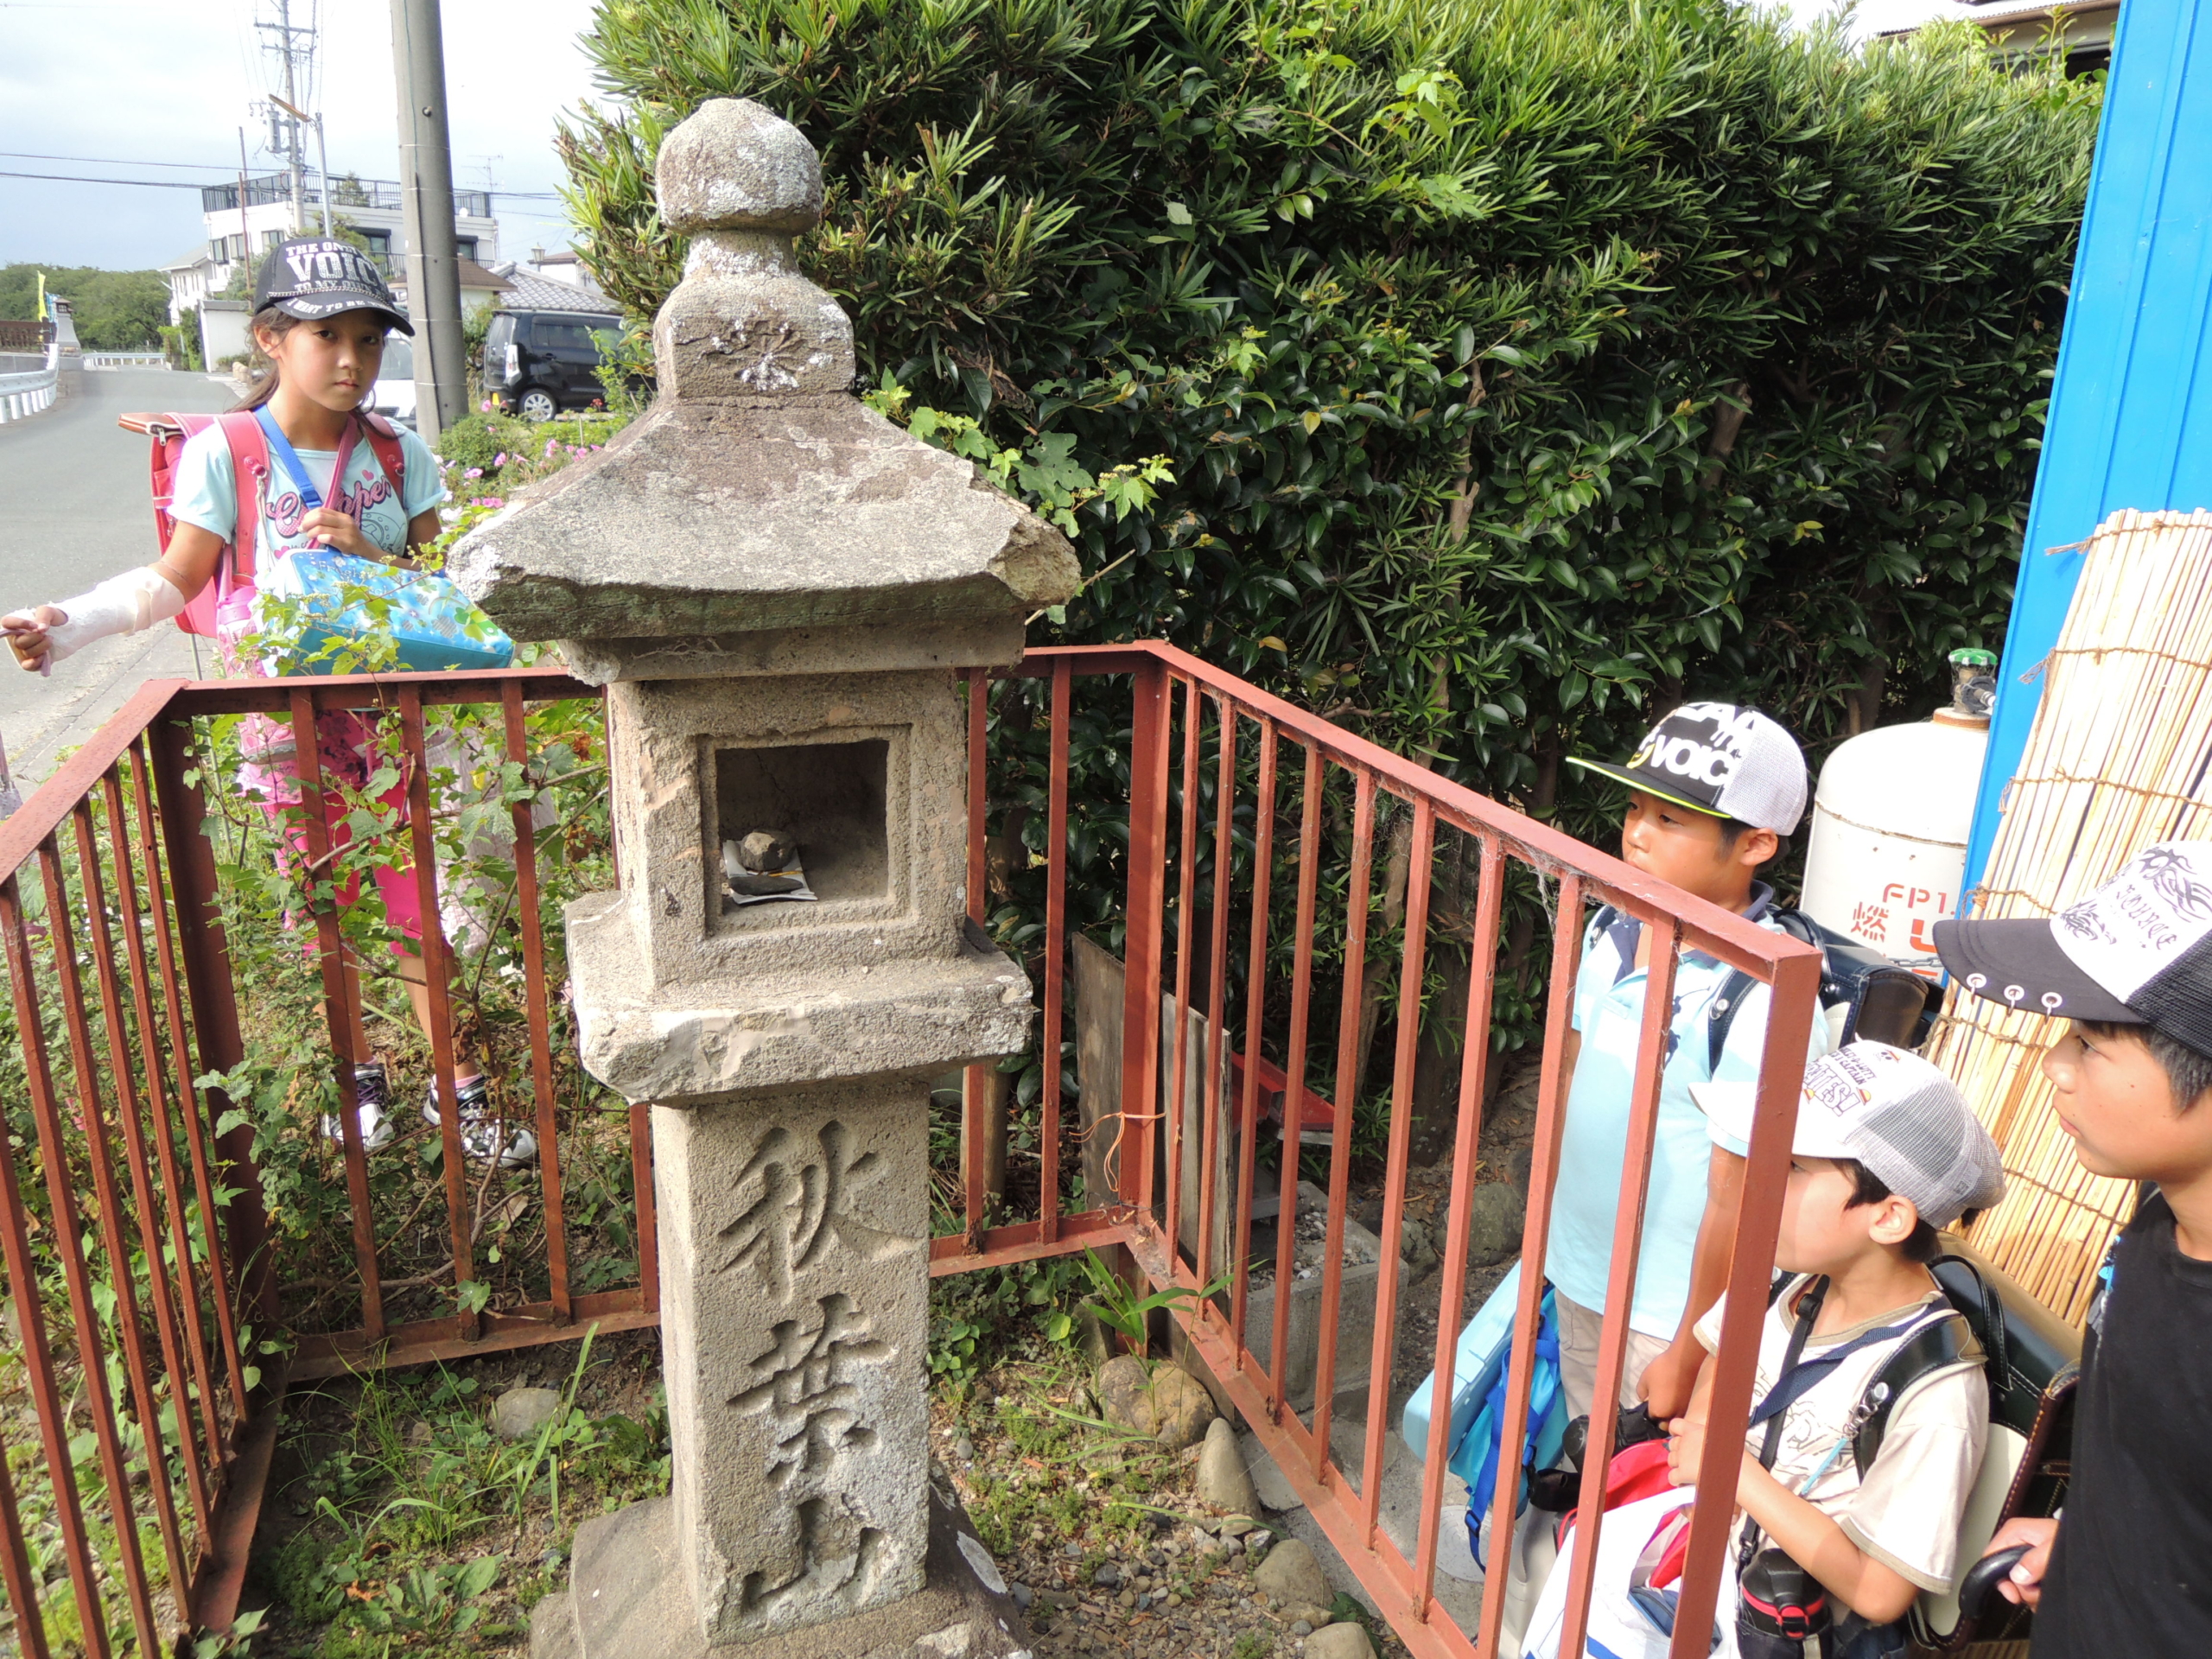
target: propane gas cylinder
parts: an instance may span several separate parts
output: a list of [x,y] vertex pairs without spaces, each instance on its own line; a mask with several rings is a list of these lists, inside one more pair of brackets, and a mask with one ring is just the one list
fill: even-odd
[[1840,745],[1823,766],[1815,793],[1803,885],[1802,909],[1815,919],[1923,972],[1938,972],[1931,927],[1955,912],[1985,753],[1997,658],[1988,652],[1964,650],[1952,652],[1953,702],[1925,721],[1881,728]]

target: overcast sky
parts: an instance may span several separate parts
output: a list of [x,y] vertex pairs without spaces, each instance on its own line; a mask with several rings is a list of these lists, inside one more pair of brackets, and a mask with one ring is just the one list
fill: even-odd
[[[30,179],[20,174],[67,175],[73,179],[215,182],[236,174],[241,124],[255,172],[273,169],[265,121],[249,106],[282,85],[281,68],[256,22],[275,21],[280,0],[0,0],[0,260],[131,269],[165,264],[205,241],[197,189]],[[594,10],[593,0],[444,0],[445,48],[455,187],[513,192],[495,200],[504,258],[568,242],[560,202],[550,195],[563,177],[550,145],[556,117],[591,93],[589,65],[575,42]],[[388,5],[384,0],[289,0],[292,22],[319,24],[318,84],[301,105],[326,113],[331,172],[386,179],[397,176],[396,112]],[[1942,0],[1863,0],[1859,33],[1967,9]],[[1786,0],[1792,10],[1807,16],[1829,10],[1833,0]]]

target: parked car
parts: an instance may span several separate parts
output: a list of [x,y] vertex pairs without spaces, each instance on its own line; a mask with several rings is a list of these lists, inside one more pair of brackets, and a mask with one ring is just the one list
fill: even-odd
[[396,331],[387,336],[377,379],[366,404],[373,412],[411,429],[416,425],[416,408],[411,340]]
[[587,406],[605,395],[596,373],[603,357],[596,334],[619,330],[620,318],[602,313],[547,311],[502,311],[493,318],[481,359],[482,379],[486,393],[504,407],[537,423],[550,419],[563,408]]

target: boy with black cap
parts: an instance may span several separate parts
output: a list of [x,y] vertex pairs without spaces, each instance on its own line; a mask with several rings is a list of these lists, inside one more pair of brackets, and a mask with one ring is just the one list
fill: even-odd
[[[1705,954],[1685,949],[1678,963],[1621,1404],[1631,1405],[1648,1391],[1655,1416],[1676,1416],[1686,1406],[1703,1356],[1691,1327],[1723,1287],[1743,1147],[1718,1147],[1689,1091],[1694,1084],[1758,1078],[1770,994],[1759,985],[1744,997],[1717,1060],[1711,1055],[1707,1017],[1732,969]],[[1621,856],[1627,863],[1772,930],[1773,891],[1756,875],[1801,821],[1810,788],[1800,747],[1780,725],[1757,711],[1717,702],[1681,705],[1658,721],[1625,766],[1573,759],[1572,762],[1625,784],[1630,795],[1623,822]],[[1641,923],[1607,908],[1592,921],[1584,944],[1567,1058],[1572,1079],[1545,1264],[1559,1310],[1561,1380],[1570,1418],[1590,1411],[1646,988],[1648,944]],[[1808,1063],[1832,1046],[1825,1021],[1814,1020]]]
[[1934,938],[1946,969],[1976,996],[2073,1022],[2042,1062],[2055,1090],[2054,1109],[2083,1166],[2095,1174],[2157,1185],[2114,1244],[2088,1322],[2075,1412],[2069,1496],[2060,1520],[2015,1520],[2001,1529],[1989,1548],[2031,1547],[2001,1591],[2037,1610],[2031,1649],[2037,1659],[2212,1653],[2212,842],[2165,842],[2142,851],[2107,883],[2053,918],[1939,922]]

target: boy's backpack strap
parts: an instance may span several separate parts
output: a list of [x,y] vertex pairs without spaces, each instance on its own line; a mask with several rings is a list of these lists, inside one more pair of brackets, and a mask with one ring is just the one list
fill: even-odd
[[1860,1425],[1853,1442],[1853,1457],[1862,1479],[1878,1455],[1893,1407],[1918,1382],[1931,1375],[1966,1364],[1984,1365],[1987,1357],[1964,1314],[1950,1308],[1907,1337],[1890,1357],[1867,1388],[1859,1405]]
[[[1708,1006],[1707,1013],[1708,1036],[1708,1074],[1716,1070],[1734,1020],[1742,1002],[1760,982],[1746,970],[1737,969],[1731,973]],[[1777,906],[1768,912],[1784,933],[1808,944],[1820,944],[1815,934],[1815,925],[1796,911]],[[1827,1001],[1827,973],[1824,963],[1821,1001]]]
[[[1841,1004],[1847,1009],[1840,1044],[1863,1038],[1915,1049],[1924,1036],[1939,992],[1932,982],[1845,934],[1828,929],[1797,911],[1777,906],[1768,913],[1783,933],[1822,950],[1822,969],[1818,1003],[1824,1009]],[[1739,969],[1730,975],[1708,1007],[1708,1070],[1716,1068],[1741,1002],[1758,982]]]

